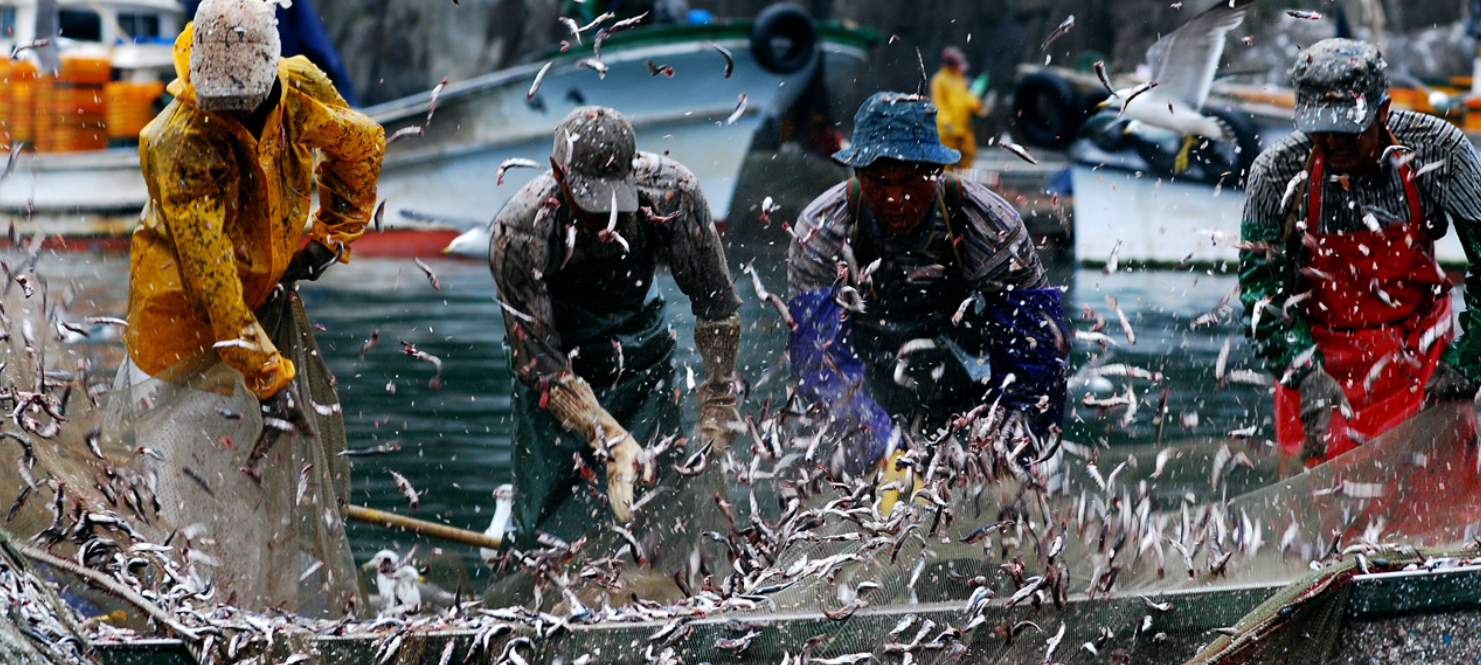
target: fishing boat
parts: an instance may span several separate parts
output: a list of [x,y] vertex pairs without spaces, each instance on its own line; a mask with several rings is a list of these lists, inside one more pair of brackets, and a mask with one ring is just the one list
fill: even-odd
[[[1221,118],[1235,131],[1235,143],[1211,142],[1194,148],[1187,171],[1172,172],[1181,138],[1168,131],[1144,128],[1133,134],[1123,134],[1124,124],[1114,113],[1096,111],[1096,105],[1107,96],[1095,74],[1068,69],[1022,65],[1015,101],[1020,139],[1035,145],[1067,150],[1072,186],[1076,259],[1089,266],[1105,263],[1115,247],[1120,260],[1155,266],[1237,263],[1243,202],[1242,180],[1257,154],[1293,132],[1294,93],[1290,88],[1215,82],[1203,112]],[[1393,108],[1443,115],[1467,131],[1474,143],[1481,135],[1480,98],[1468,98],[1469,78],[1438,82],[1408,81],[1392,90]],[[1436,257],[1446,268],[1466,265],[1467,259],[1457,234],[1451,233],[1436,243]],[[1131,79],[1117,79],[1117,85],[1135,85]]]
[[[605,74],[576,63],[595,56],[590,41],[563,52],[555,48],[524,65],[445,85],[438,96],[434,120],[430,91],[362,109],[392,133],[405,127],[424,125],[425,134],[397,141],[387,151],[378,188],[386,204],[382,232],[363,235],[355,246],[362,255],[434,255],[467,229],[485,224],[534,172],[511,171],[498,187],[494,170],[508,157],[524,157],[542,164],[549,153],[553,128],[570,109],[583,104],[611,105],[629,116],[638,132],[640,148],[670,154],[697,173],[717,220],[727,217],[738,173],[756,130],[794,105],[809,85],[848,80],[862,67],[876,32],[837,24],[816,24],[798,9],[781,5],[766,9],[753,20],[646,26],[615,33],[601,46]],[[38,76],[34,64],[22,63],[3,72],[8,81],[0,98],[5,143],[26,142],[12,174],[0,183],[0,210],[23,236],[43,235],[51,246],[88,249],[123,249],[147,197],[136,150],[138,130],[152,117],[165,81],[174,78],[170,46],[186,20],[177,3],[167,0],[60,0],[63,26],[94,26],[63,31],[77,38],[59,40],[63,66],[57,77]],[[0,0],[0,21],[14,37],[0,40],[3,49],[33,42],[37,0]],[[649,65],[672,68],[673,77],[649,74]],[[549,63],[539,91],[531,83]],[[44,139],[36,128],[54,128]]]

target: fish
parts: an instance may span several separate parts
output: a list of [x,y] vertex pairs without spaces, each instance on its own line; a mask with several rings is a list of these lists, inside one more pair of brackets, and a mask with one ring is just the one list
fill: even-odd
[[1232,336],[1227,336],[1216,359],[1215,372],[1215,378],[1221,385],[1225,378],[1225,372],[1229,355],[1232,345]]
[[1112,97],[1119,97],[1111,82],[1105,65],[1103,61],[1096,61],[1093,65],[1100,82]]
[[855,665],[875,658],[872,652],[859,652],[828,659],[812,658],[809,662],[814,665]]
[[[578,33],[587,31],[608,20],[617,16],[611,12],[606,12],[597,16],[589,23],[576,29]],[[579,42],[579,33],[578,35],[578,44]],[[646,11],[643,15],[646,16]],[[574,26],[574,21],[572,23]]]
[[564,16],[558,17],[558,22],[565,26],[578,45],[582,44],[581,37],[582,28],[575,20]]
[[414,262],[417,266],[426,276],[429,282],[435,290],[440,291],[440,282],[430,266],[416,257],[413,257]]
[[588,58],[579,60],[575,63],[577,67],[584,67],[592,69],[599,74],[599,79],[604,79],[609,69],[606,64],[596,59]]
[[657,76],[661,74],[671,79],[675,75],[675,71],[670,65],[655,65],[652,59],[648,59],[646,65],[650,76]]
[[496,170],[496,185],[502,185],[503,178],[509,169],[516,168],[532,168],[537,169],[541,166],[536,162],[532,160],[523,158],[510,158],[503,161]]
[[617,32],[626,29],[634,27],[639,24],[642,20],[648,16],[649,12],[645,12],[641,14],[627,19],[620,20],[614,23],[607,29],[609,33]]
[[1296,10],[1287,10],[1285,13],[1293,18],[1305,20],[1320,20],[1324,18],[1323,14],[1314,11]]
[[998,141],[998,145],[1023,160],[1031,164],[1038,164],[1037,160],[1023,147],[1006,138],[1002,138]]
[[1121,117],[1124,113],[1126,107],[1136,98],[1150,89],[1157,87],[1158,81],[1148,81],[1139,85],[1129,93],[1123,104],[1117,118]]
[[416,349],[410,342],[401,341],[404,347],[403,353],[417,359],[434,365],[436,370],[436,374],[430,383],[430,386],[435,389],[440,386],[440,377],[442,370],[442,362],[440,358]]
[[765,224],[770,223],[770,215],[778,209],[772,197],[766,196],[763,200],[760,209],[760,216],[759,221]]
[[734,58],[732,54],[729,50],[718,44],[710,43],[710,46],[722,55],[726,61],[726,65],[723,74],[723,78],[728,79],[731,77],[734,67]]
[[429,125],[435,112],[436,106],[440,95],[449,81],[445,77],[438,85],[433,88],[430,94],[428,114],[424,126]]
[[548,61],[538,71],[526,95],[527,100],[531,99],[538,91],[545,76],[554,65],[554,61]]
[[1119,252],[1123,243],[1119,239],[1113,247],[1106,264],[1101,271],[1105,275],[1110,275],[1117,272],[1119,265]]
[[415,125],[413,126],[405,127],[393,133],[385,142],[388,147],[400,139],[412,136],[423,136],[425,132],[425,126]]
[[378,233],[383,229],[383,221],[385,206],[388,201],[383,199],[375,210],[372,220],[373,222],[373,227]]
[[189,467],[182,467],[182,472],[198,485],[204,491],[211,497],[215,496],[213,491],[202,476],[197,472]]
[[100,316],[90,316],[84,318],[84,322],[90,325],[112,325],[122,327],[128,327],[127,321],[116,317]]
[[1045,50],[1048,46],[1061,37],[1074,27],[1075,23],[1075,17],[1072,13],[1064,19],[1041,45],[1041,50]]
[[94,427],[85,434],[85,442],[92,454],[100,460],[106,461],[107,458],[103,455],[98,443],[101,433],[101,427]]
[[395,441],[390,441],[373,447],[356,449],[347,449],[338,453],[339,456],[360,457],[393,453],[401,450],[401,446],[399,442]]
[[1126,339],[1130,345],[1136,345],[1136,335],[1127,317],[1115,298],[1107,297],[1108,304],[1113,310],[1117,317]]
[[389,471],[395,483],[398,490],[408,499],[410,509],[414,511],[419,507],[420,494],[408,480],[402,475],[395,471]]
[[728,125],[734,124],[744,113],[747,106],[748,98],[747,93],[743,92],[739,94],[737,106],[724,123]]
[[364,360],[366,354],[379,343],[380,335],[378,329],[373,331],[368,339],[364,342],[360,348],[359,355],[360,359]]

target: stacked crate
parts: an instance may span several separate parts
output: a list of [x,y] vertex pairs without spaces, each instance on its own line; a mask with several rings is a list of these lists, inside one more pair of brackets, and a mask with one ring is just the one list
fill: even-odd
[[164,91],[164,83],[159,81],[138,82],[130,81],[118,81],[105,84],[106,114],[107,133],[109,138],[115,140],[127,140],[137,138],[142,130],[154,117],[153,103]]
[[111,80],[111,62],[105,57],[63,57],[60,71],[57,76],[39,78],[35,93],[33,141],[39,152],[72,152],[105,149],[108,145],[108,132],[106,126],[107,108],[105,86]]
[[32,142],[34,122],[33,107],[34,94],[38,79],[37,71],[34,65],[27,61],[13,61],[5,60],[0,65],[0,100],[0,141],[8,146],[12,141]]

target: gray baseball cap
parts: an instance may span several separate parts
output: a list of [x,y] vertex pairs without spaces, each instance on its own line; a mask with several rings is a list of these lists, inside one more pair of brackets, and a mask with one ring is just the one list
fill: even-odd
[[614,198],[618,212],[629,213],[638,210],[638,199],[633,174],[633,162],[636,155],[635,134],[631,124],[614,109],[596,106],[574,108],[555,129],[552,155],[558,165],[565,169],[568,188],[576,205],[587,212],[598,213],[610,212]]
[[1334,38],[1317,42],[1299,53],[1292,74],[1295,91],[1295,121],[1297,128],[1304,132],[1360,133],[1371,127],[1379,106],[1388,94],[1386,63],[1375,46],[1363,41]]

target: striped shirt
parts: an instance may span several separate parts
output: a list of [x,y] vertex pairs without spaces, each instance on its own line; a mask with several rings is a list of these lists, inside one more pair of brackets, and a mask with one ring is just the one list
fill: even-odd
[[[1245,304],[1244,329],[1249,330],[1254,309],[1271,302],[1278,308],[1297,293],[1292,271],[1286,263],[1286,217],[1294,212],[1296,222],[1307,221],[1311,186],[1321,187],[1322,210],[1313,233],[1329,234],[1367,231],[1375,223],[1381,226],[1410,222],[1410,207],[1398,169],[1390,161],[1368,174],[1341,174],[1329,171],[1320,183],[1307,183],[1303,177],[1314,146],[1310,137],[1298,130],[1261,154],[1252,166],[1243,216],[1242,235],[1245,242],[1269,245],[1270,255],[1263,250],[1242,250],[1240,275],[1241,299]],[[1397,143],[1413,151],[1408,165],[1415,178],[1421,214],[1436,240],[1453,227],[1471,257],[1481,256],[1481,161],[1464,133],[1438,117],[1398,110],[1389,113],[1388,125]],[[1301,373],[1286,374],[1291,362],[1313,345],[1308,323],[1299,314],[1287,322],[1267,311],[1249,340],[1272,374],[1299,380]],[[1477,344],[1481,330],[1473,330],[1472,317],[1466,316],[1463,339],[1447,353],[1447,360],[1470,377],[1481,377],[1481,353],[1466,353],[1468,361],[1459,360],[1460,347]],[[1466,276],[1466,309],[1481,312],[1481,273],[1471,269]]]

